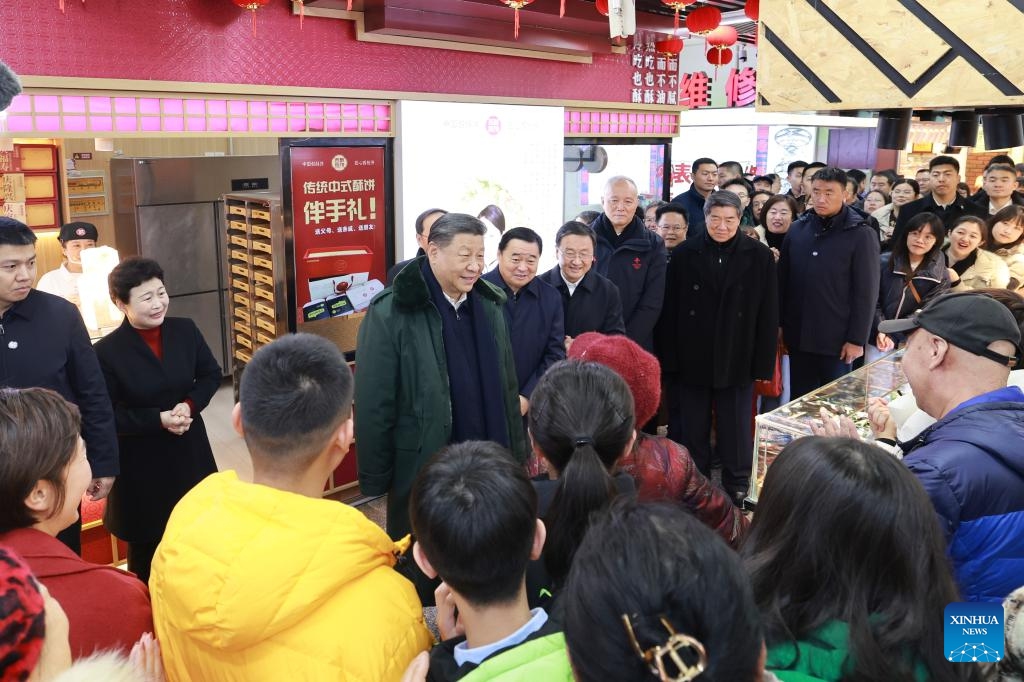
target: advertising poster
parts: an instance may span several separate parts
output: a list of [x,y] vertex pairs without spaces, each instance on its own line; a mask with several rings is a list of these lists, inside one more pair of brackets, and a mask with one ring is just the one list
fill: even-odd
[[297,318],[298,323],[363,311],[375,294],[382,290],[386,278],[385,191],[385,149],[381,147],[310,147],[291,147],[292,207],[293,216]]
[[[398,241],[396,260],[412,257],[416,251],[414,220],[423,210],[436,207],[477,216],[484,212],[507,229],[518,226],[531,227],[545,240],[540,267],[554,263],[553,235],[563,222],[563,173],[564,113],[561,107],[553,107],[412,101],[401,101],[400,106],[400,127],[397,141],[400,171],[397,193],[400,222],[396,228]],[[493,267],[499,235],[490,230],[485,240],[487,268]]]

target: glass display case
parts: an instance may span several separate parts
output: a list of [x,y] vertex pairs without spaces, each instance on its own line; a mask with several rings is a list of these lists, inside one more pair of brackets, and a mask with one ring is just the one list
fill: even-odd
[[756,504],[767,470],[784,447],[795,439],[812,434],[811,423],[820,418],[820,408],[824,407],[833,414],[851,417],[863,437],[871,434],[867,411],[869,398],[895,398],[908,385],[901,367],[903,351],[899,350],[883,357],[783,406],[755,418],[755,437],[750,491],[747,500],[752,505]]

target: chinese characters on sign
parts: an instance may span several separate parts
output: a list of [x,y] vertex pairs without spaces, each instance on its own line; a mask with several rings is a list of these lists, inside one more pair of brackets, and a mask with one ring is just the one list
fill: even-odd
[[385,255],[386,251],[384,178],[386,173],[383,147],[291,147],[292,218],[294,229],[296,300],[300,320],[314,318],[303,315],[304,306],[321,302],[350,311],[357,308],[356,293],[365,294],[366,303],[372,292],[378,291],[385,278]]
[[739,69],[733,68],[728,71],[725,79],[714,79],[703,71],[682,74],[680,78],[679,103],[692,109],[708,107],[716,92],[724,92],[726,108],[748,107],[754,103],[756,94],[756,70],[749,67]]
[[655,53],[653,42],[649,41],[637,40],[630,53],[631,65],[633,69],[630,93],[630,102],[636,104],[645,104],[676,105],[678,101],[678,57]]

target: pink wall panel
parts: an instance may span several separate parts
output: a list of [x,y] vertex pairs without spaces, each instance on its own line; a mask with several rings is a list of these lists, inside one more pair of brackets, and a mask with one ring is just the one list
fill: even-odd
[[249,13],[224,0],[87,0],[66,0],[67,14],[60,13],[57,0],[9,1],[0,2],[0,57],[20,74],[33,75],[277,85],[622,102],[628,102],[631,71],[628,55],[596,54],[593,64],[574,64],[513,57],[356,42],[353,22],[307,17],[301,30],[287,0],[274,0],[257,14],[257,37],[253,39]]

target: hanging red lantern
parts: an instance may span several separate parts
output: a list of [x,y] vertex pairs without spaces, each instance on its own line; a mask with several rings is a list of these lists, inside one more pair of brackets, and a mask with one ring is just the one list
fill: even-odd
[[684,45],[684,41],[675,35],[669,38],[660,40],[654,42],[654,48],[657,53],[669,57],[677,56],[683,51]]
[[705,36],[718,27],[721,23],[722,16],[721,11],[716,8],[708,6],[703,6],[693,10],[686,15],[686,26],[690,33],[694,35]]
[[252,30],[254,37],[256,34],[256,11],[268,4],[270,0],[231,0],[235,5],[244,9],[251,11],[252,15]]
[[517,40],[518,38],[520,24],[519,17],[519,10],[532,3],[535,0],[502,0],[500,1],[514,10],[514,35]]
[[674,29],[677,33],[679,29],[680,21],[680,11],[686,7],[696,2],[696,0],[662,0],[662,3],[674,11],[675,15]]
[[744,11],[745,15],[752,21],[759,21],[759,0],[746,0]]
[[595,0],[595,7],[598,13],[602,14],[604,16],[608,16],[609,14],[608,0]]
[[730,48],[722,46],[716,46],[707,52],[707,59],[709,63],[715,66],[715,77],[717,80],[718,70],[719,66],[731,63],[733,56],[733,52]]
[[706,38],[707,44],[713,47],[730,47],[738,42],[738,32],[733,26],[727,25],[721,25],[709,33]]

